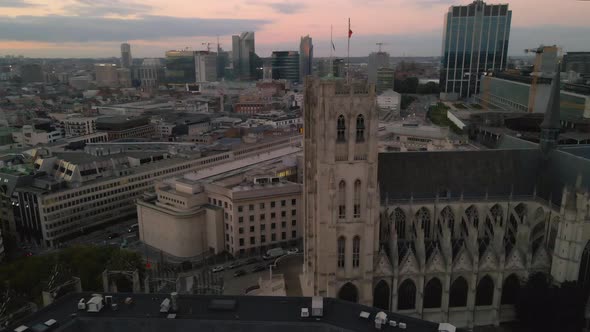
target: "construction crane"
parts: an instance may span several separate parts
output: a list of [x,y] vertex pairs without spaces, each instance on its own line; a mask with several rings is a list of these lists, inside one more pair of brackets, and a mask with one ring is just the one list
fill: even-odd
[[202,45],[206,45],[207,49],[207,52],[210,52],[210,47],[211,43],[209,42],[205,42],[207,43],[201,43]]

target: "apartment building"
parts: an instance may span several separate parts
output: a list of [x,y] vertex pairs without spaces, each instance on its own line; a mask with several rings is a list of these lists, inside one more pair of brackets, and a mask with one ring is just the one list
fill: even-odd
[[96,123],[97,117],[77,117],[64,120],[64,125],[66,137],[79,136],[87,135],[92,134],[96,132]]
[[[73,238],[88,229],[136,214],[135,201],[144,191],[153,189],[155,181],[178,176],[195,171],[212,172],[241,167],[251,162],[283,153],[290,154],[300,151],[301,140],[299,136],[266,141],[262,143],[242,146],[230,151],[200,158],[173,156],[161,151],[94,156],[81,153],[66,153],[40,157],[35,162],[37,173],[30,184],[16,188],[12,196],[13,203],[18,207],[14,210],[16,230],[21,241],[32,241],[47,247],[52,247],[65,240]],[[233,162],[230,166],[224,165]]]

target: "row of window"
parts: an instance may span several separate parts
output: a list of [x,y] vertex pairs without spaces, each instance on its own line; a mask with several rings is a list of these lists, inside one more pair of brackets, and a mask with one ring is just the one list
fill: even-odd
[[[337,142],[341,143],[346,142],[346,121],[344,115],[339,115],[337,121]],[[359,114],[356,119],[356,142],[360,143],[365,141],[364,134],[365,125],[364,120],[364,116],[361,114]]]
[[[346,239],[343,235],[337,239],[337,264],[338,268],[345,268],[346,262]],[[359,267],[360,263],[360,237],[358,236],[353,237],[352,266],[355,268]]]
[[[270,229],[272,230],[276,229],[277,224],[275,223],[271,223],[270,225]],[[261,223],[260,227],[260,231],[265,231],[266,229],[266,225]],[[283,229],[287,227],[287,222],[283,221],[282,223],[281,221],[281,228],[283,228]],[[249,229],[250,232],[255,232],[256,230],[256,226],[250,226]],[[244,229],[243,227],[239,227],[238,231],[239,235],[244,233]],[[233,228],[228,224],[226,224],[226,230],[231,229],[233,232]],[[291,226],[296,226],[296,220],[292,220],[291,222]]]
[[[344,179],[339,182],[338,199],[338,219],[346,219],[346,183]],[[361,194],[361,183],[360,179],[357,179],[354,184],[353,211],[353,218],[361,218],[361,208],[360,204]]]
[[[284,241],[287,240],[287,232],[281,232],[281,236],[280,240],[277,240],[277,234],[272,232],[270,242],[280,241]],[[252,236],[249,239],[249,245],[257,245],[256,241],[256,237]],[[241,247],[245,246],[245,238],[239,238],[238,242],[238,246]],[[262,234],[264,235],[260,235],[260,244],[265,244],[266,242],[266,235]],[[291,233],[291,239],[295,239],[297,237],[297,233],[294,229]],[[227,237],[229,235],[226,235],[226,239],[229,240]]]
[[[266,219],[266,214],[260,214],[259,216],[259,220],[261,221],[265,221]],[[287,216],[287,212],[285,211],[281,211],[281,218],[286,218]],[[274,212],[270,213],[270,219],[276,219],[276,214],[277,213]],[[250,223],[255,221],[255,216],[250,214],[249,219]],[[244,222],[244,217],[239,215],[238,220],[239,224]],[[291,216],[295,216],[297,215],[297,211],[298,210],[295,209],[291,210]]]
[[[287,205],[287,200],[281,200],[280,203],[281,207],[286,207]],[[249,204],[248,207],[248,211],[254,211],[255,207],[255,205],[253,204]],[[270,204],[270,208],[275,208],[278,201],[271,201]],[[243,212],[245,207],[244,205],[239,205],[238,208],[238,212]],[[259,209],[265,209],[266,206],[264,202],[260,203],[259,204]],[[296,205],[297,201],[296,199],[291,199],[291,204],[292,206]]]

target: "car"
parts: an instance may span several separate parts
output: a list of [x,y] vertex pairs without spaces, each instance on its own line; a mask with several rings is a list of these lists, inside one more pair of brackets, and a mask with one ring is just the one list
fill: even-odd
[[252,273],[266,270],[267,267],[266,264],[261,264],[254,266],[253,270],[252,268]]
[[111,232],[108,236],[108,239],[112,239],[120,237],[119,236],[119,234],[114,232],[112,234]]
[[233,269],[239,267],[243,265],[241,262],[237,261],[236,261],[232,263],[227,266],[228,268],[229,269]]
[[239,277],[244,275],[248,273],[245,270],[241,269],[234,272],[233,276],[235,277]]
[[299,251],[299,249],[295,247],[294,248],[290,248],[287,252],[289,254],[297,254]]
[[129,233],[131,233],[138,230],[139,225],[137,223],[135,224],[134,224],[130,226],[129,225],[128,232]]
[[212,272],[215,273],[220,272],[224,270],[225,270],[225,266],[221,265],[219,266],[217,266],[212,269]]
[[248,258],[250,259],[246,260],[245,264],[251,264],[256,263],[260,261],[259,258],[254,257],[252,258]]

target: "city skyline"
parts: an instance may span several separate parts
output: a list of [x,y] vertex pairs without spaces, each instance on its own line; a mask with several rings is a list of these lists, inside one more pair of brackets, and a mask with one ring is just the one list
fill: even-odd
[[[328,57],[330,48],[330,24],[334,25],[335,54],[341,56],[346,53],[347,16],[351,17],[353,34],[351,42],[351,56],[365,56],[377,49],[376,42],[384,42],[383,49],[393,56],[440,56],[440,46],[442,42],[443,14],[452,5],[468,4],[470,0],[449,1],[445,0],[391,1],[373,0],[366,4],[351,0],[340,3],[317,3],[305,0],[300,2],[236,0],[208,4],[206,8],[184,0],[159,1],[151,0],[142,2],[115,0],[86,1],[82,0],[47,1],[43,0],[2,0],[0,4],[0,48],[3,54],[22,54],[28,57],[102,57],[117,56],[119,43],[126,42],[132,44],[136,57],[162,57],[165,50],[189,48],[200,49],[204,41],[214,43],[219,34],[223,49],[230,50],[231,35],[246,31],[255,31],[257,36],[257,54],[267,58],[273,50],[297,50],[300,36],[308,34],[314,38],[316,57]],[[555,8],[548,0],[537,1],[521,0],[509,2],[514,14],[509,55],[522,55],[523,49],[538,44],[558,44],[566,51],[577,51],[590,43],[590,29],[583,16],[590,3],[579,1]]]

